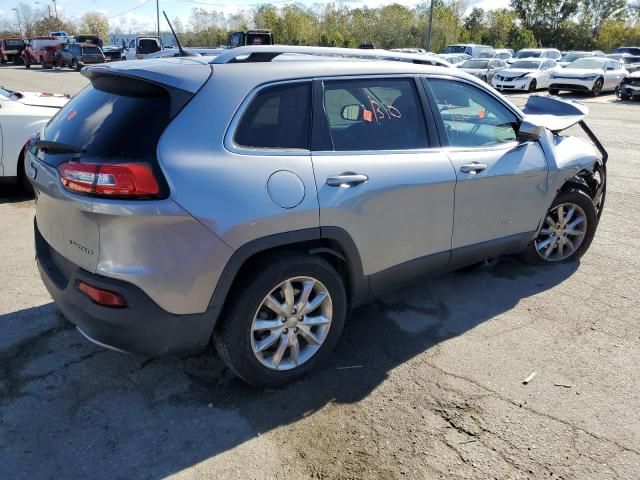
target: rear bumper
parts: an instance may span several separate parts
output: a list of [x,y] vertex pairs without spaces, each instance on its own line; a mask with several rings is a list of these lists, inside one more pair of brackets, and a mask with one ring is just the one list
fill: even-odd
[[[126,282],[92,274],[69,261],[53,249],[42,236],[34,221],[36,258],[41,278],[57,306],[68,320],[75,325],[89,339],[102,346],[127,352],[154,356],[193,353],[203,350],[208,344],[213,328],[221,307],[213,307],[201,314],[177,315],[165,311],[136,286]],[[111,308],[96,304],[76,287],[82,281],[96,287],[106,289],[120,294],[127,300],[127,308]]]

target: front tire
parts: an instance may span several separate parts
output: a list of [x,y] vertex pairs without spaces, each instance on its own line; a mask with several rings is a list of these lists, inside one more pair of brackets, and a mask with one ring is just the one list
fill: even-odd
[[295,252],[288,252],[270,257],[254,267],[239,280],[229,296],[230,303],[214,333],[213,340],[217,350],[226,365],[244,381],[256,387],[274,387],[283,385],[299,378],[327,359],[336,345],[342,332],[347,310],[347,298],[342,278],[331,265],[324,259]]
[[591,93],[592,96],[595,97],[599,96],[602,92],[603,84],[604,84],[603,79],[599,78],[594,82]]
[[561,263],[569,263],[580,259],[588,249],[594,237],[598,221],[597,212],[592,200],[586,193],[581,190],[573,188],[559,193],[553,202],[543,221],[542,226],[534,239],[520,256],[525,263],[537,265],[547,265]]
[[549,94],[553,96],[559,95],[559,90],[554,88],[549,88],[548,91]]
[[537,89],[537,83],[536,79],[532,79],[529,85],[528,92],[530,93],[534,93]]

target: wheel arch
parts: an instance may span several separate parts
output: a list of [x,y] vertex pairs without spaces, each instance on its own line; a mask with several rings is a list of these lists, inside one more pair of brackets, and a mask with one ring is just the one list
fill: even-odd
[[360,256],[354,241],[344,229],[337,227],[323,227],[300,230],[272,235],[254,240],[242,246],[235,251],[227,263],[212,295],[209,305],[220,307],[224,305],[229,294],[235,285],[266,257],[285,251],[295,251],[307,254],[320,256],[329,262],[343,278],[349,305],[364,299],[368,296],[369,286],[368,278],[364,276]]

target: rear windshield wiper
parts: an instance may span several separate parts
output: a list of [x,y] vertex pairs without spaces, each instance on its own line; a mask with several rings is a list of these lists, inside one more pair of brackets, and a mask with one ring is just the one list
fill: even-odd
[[39,140],[34,143],[32,147],[42,150],[46,153],[85,153],[85,150],[76,146],[54,141]]

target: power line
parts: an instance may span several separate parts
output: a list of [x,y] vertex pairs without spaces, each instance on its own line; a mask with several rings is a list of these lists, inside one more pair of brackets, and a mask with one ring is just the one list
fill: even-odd
[[282,4],[291,3],[291,0],[275,0],[269,1],[267,0],[256,3],[250,3],[240,4],[236,3],[232,5],[228,3],[217,3],[209,2],[198,0],[178,0],[186,3],[190,3],[200,5],[216,7],[227,7],[231,6],[238,7],[257,7],[262,5],[275,4]]
[[115,18],[121,16],[126,15],[126,14],[131,12],[140,8],[149,2],[151,0],[144,0],[142,3],[126,11],[116,15],[106,17],[109,19]]

